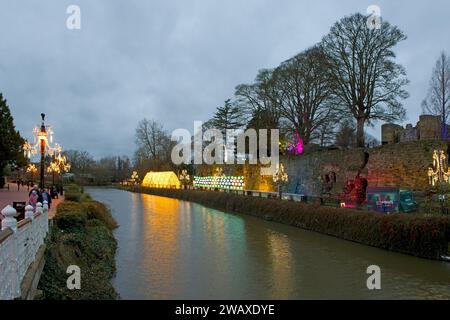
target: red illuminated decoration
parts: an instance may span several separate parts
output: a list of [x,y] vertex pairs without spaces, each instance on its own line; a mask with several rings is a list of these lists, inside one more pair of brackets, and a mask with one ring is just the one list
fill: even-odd
[[341,203],[341,207],[348,208],[354,208],[364,204],[366,200],[366,190],[368,185],[367,178],[361,177],[359,171],[355,178],[356,179],[351,179],[347,180],[346,187],[345,185],[344,190],[343,197]]

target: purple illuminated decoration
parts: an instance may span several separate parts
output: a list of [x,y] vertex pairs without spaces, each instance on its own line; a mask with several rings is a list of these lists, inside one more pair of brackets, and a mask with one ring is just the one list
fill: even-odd
[[295,150],[295,154],[299,154],[298,155],[303,153],[303,141],[300,137],[300,136],[297,131],[296,135],[297,139],[297,141]]
[[295,144],[289,143],[287,143],[287,145],[286,149],[290,154],[299,155],[303,153],[304,147],[303,141],[298,133],[296,133],[296,140]]

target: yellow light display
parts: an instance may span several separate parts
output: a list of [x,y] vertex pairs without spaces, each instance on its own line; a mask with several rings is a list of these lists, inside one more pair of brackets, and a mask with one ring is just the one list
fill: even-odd
[[447,167],[446,156],[443,150],[434,150],[433,157],[433,168],[428,168],[429,183],[433,186],[443,182],[448,183],[450,182],[450,169]]
[[180,182],[176,174],[172,171],[156,172],[151,171],[146,174],[142,182],[142,186],[146,187],[159,188],[180,188]]

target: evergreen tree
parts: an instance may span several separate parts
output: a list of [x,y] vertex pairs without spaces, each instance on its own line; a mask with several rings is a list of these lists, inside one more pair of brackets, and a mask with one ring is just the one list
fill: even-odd
[[216,129],[220,130],[224,135],[227,129],[238,129],[243,126],[242,115],[241,111],[238,106],[232,104],[230,99],[227,99],[222,107],[218,107],[213,117],[210,121],[211,126]]
[[6,100],[0,92],[0,164],[0,187],[3,187],[4,181],[3,174],[5,167],[9,164],[14,164],[18,166],[24,166],[26,163],[25,157],[23,155],[22,150],[22,146],[24,142],[19,133],[15,128],[13,122],[13,118]]

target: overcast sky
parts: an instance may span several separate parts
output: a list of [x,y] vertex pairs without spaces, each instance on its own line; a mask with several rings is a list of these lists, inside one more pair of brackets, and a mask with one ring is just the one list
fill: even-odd
[[[87,150],[96,157],[127,154],[131,156],[134,150],[134,132],[137,122],[145,117],[162,122],[168,131],[178,128],[192,129],[194,120],[207,120],[225,99],[232,97],[236,84],[252,82],[258,69],[272,67],[320,41],[334,22],[346,15],[357,12],[366,13],[367,5],[376,4],[381,8],[382,17],[405,32],[409,39],[396,46],[397,61],[405,66],[410,83],[408,89],[411,96],[405,103],[409,122],[415,124],[421,111],[420,104],[425,95],[433,66],[441,50],[450,51],[450,4],[449,0],[431,1],[355,1],[247,0],[128,0],[12,1],[0,0],[0,90],[9,102],[17,127],[23,136],[30,138],[33,126],[39,123],[41,111],[47,113],[47,122],[53,126],[56,140],[66,149]],[[81,30],[69,30],[66,26],[66,9],[71,3],[81,7]],[[369,131],[380,140],[379,128]]]

